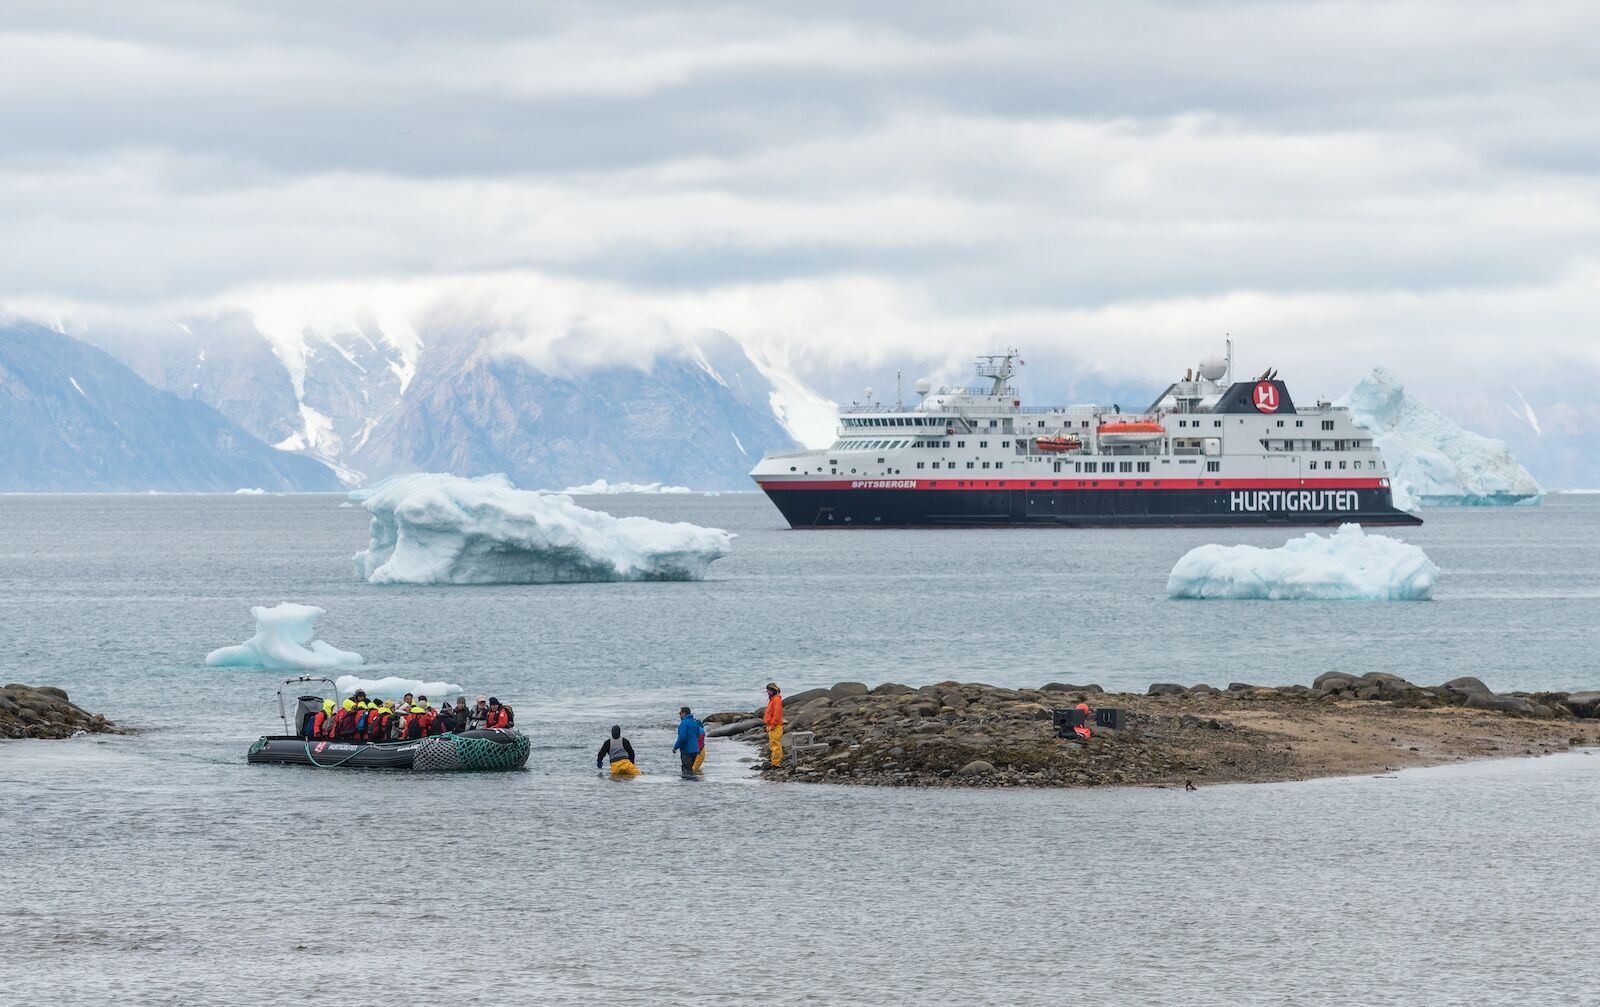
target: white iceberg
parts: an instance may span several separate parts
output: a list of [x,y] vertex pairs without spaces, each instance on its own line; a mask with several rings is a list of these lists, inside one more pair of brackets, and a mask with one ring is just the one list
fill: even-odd
[[1449,505],[1474,506],[1537,503],[1544,491],[1526,468],[1519,464],[1503,442],[1467,431],[1437,410],[1406,394],[1403,385],[1381,365],[1360,381],[1336,404],[1349,408],[1356,423],[1374,433],[1374,443],[1387,461],[1395,506],[1412,511],[1420,505]]
[[289,603],[282,603],[272,607],[256,606],[250,610],[256,622],[256,634],[240,645],[219,648],[206,656],[205,663],[211,666],[248,667],[272,669],[318,670],[362,665],[361,654],[340,650],[314,637],[314,621],[326,611],[318,607]]
[[1167,588],[1170,599],[1342,600],[1428,600],[1431,596],[1440,571],[1420,547],[1383,535],[1365,534],[1359,525],[1346,524],[1327,537],[1309,533],[1278,548],[1208,544],[1189,551],[1172,567]]
[[257,487],[255,488],[239,488],[234,491],[234,495],[266,495],[266,491],[261,488]]
[[342,696],[350,696],[358,689],[366,691],[369,698],[399,699],[408,692],[416,696],[426,696],[436,705],[442,703],[447,694],[451,696],[461,695],[465,692],[460,685],[439,681],[428,681],[392,676],[375,679],[366,679],[351,675],[341,675],[336,680],[336,686]]
[[573,495],[649,494],[688,494],[694,492],[687,487],[666,485],[658,482],[654,483],[610,482],[602,478],[590,483],[565,489],[561,493]]
[[726,531],[682,523],[666,523],[639,517],[621,518],[577,506],[569,497],[517,490],[503,474],[470,479],[437,473],[393,477],[371,488],[351,492],[351,498],[371,512],[370,546],[353,557],[358,575],[371,583],[441,584],[540,583],[703,579],[710,563],[730,553],[732,535]]

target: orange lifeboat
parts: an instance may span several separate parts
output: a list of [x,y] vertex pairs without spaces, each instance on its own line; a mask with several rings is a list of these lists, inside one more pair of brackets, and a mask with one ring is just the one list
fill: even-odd
[[1034,438],[1036,449],[1041,452],[1056,452],[1073,451],[1081,448],[1081,443],[1077,437],[1069,436],[1042,436]]
[[1167,432],[1160,422],[1145,420],[1114,421],[1101,424],[1097,429],[1098,438],[1103,443],[1109,444],[1126,443],[1142,443],[1157,440]]

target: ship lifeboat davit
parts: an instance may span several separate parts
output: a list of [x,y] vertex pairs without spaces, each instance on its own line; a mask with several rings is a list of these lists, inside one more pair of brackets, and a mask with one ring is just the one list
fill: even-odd
[[1036,449],[1041,452],[1054,452],[1075,451],[1081,447],[1081,443],[1077,437],[1067,436],[1041,436],[1034,439]]
[[1144,443],[1156,440],[1165,434],[1165,429],[1159,422],[1143,420],[1139,421],[1114,421],[1101,424],[1097,429],[1098,440],[1104,444],[1119,444]]

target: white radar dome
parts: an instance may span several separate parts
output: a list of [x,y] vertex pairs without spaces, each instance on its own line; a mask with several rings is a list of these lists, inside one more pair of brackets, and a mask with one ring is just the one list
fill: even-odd
[[1223,377],[1227,369],[1227,364],[1225,359],[1217,357],[1212,357],[1200,362],[1198,376],[1204,380],[1215,381]]
[[926,396],[931,390],[931,384],[928,379],[925,378],[916,380],[913,387],[916,394],[920,396]]

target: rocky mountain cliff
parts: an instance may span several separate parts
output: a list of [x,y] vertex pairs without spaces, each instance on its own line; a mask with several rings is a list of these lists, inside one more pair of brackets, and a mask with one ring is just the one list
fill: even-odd
[[26,320],[0,323],[0,466],[0,491],[223,491],[257,487],[269,490],[330,490],[339,486],[334,472],[314,459],[276,450],[201,401],[158,390],[102,350]]
[[521,487],[559,488],[598,480],[668,483],[702,489],[750,489],[747,473],[764,452],[796,446],[775,408],[775,386],[734,338],[711,331],[642,363],[587,365],[557,374],[504,347],[492,326],[472,318],[437,319],[419,332],[396,332],[369,319],[329,330],[263,333],[243,314],[209,319],[187,319],[158,334],[104,334],[99,341],[158,387],[205,402],[268,442],[327,462],[350,484],[423,470],[469,476],[502,471]]

